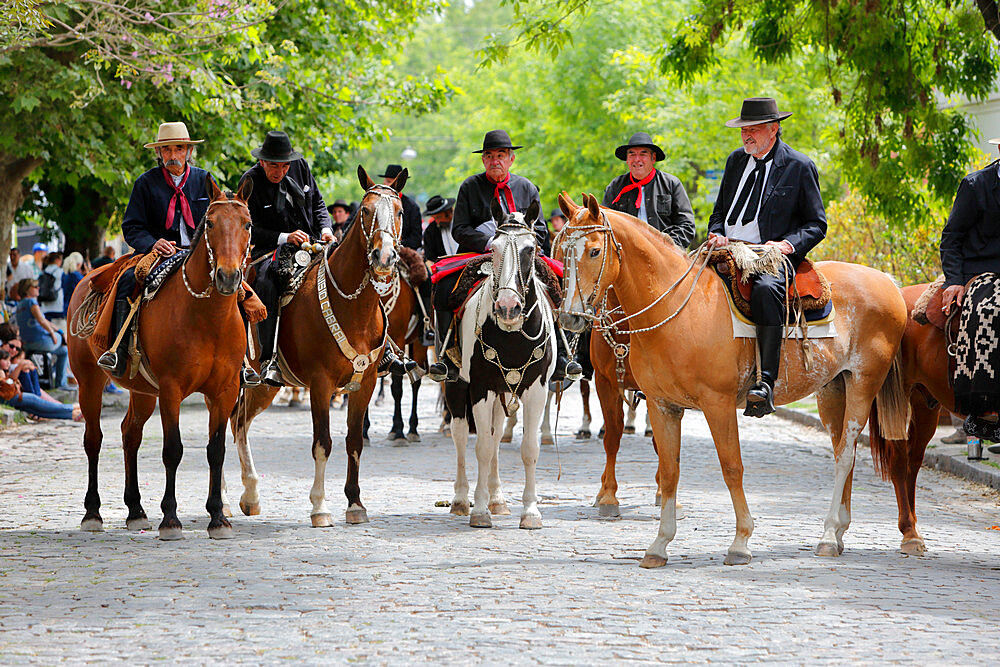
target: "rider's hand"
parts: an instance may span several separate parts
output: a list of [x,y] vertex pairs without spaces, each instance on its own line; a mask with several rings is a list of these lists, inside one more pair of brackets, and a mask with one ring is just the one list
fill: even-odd
[[321,235],[321,241],[325,242],[329,242],[334,240],[333,232],[328,228],[324,228]]
[[309,237],[307,233],[301,230],[297,230],[290,233],[287,238],[287,243],[290,243],[296,246],[300,246],[309,241]]
[[787,255],[791,254],[794,250],[793,246],[786,240],[779,241],[768,241],[763,245],[768,246],[773,246],[778,248],[782,254]]
[[943,292],[942,302],[943,302],[942,310],[945,315],[950,314],[951,305],[954,301],[961,307],[965,291],[965,285],[951,285],[944,289]]
[[176,247],[174,243],[165,239],[159,239],[153,244],[152,250],[159,253],[161,256],[168,257],[176,253]]
[[714,233],[709,233],[707,241],[708,248],[719,248],[727,246],[729,243],[729,239],[725,236]]

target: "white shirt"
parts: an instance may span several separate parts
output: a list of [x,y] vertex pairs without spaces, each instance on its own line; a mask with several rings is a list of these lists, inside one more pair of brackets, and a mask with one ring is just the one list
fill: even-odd
[[[457,254],[459,244],[453,237],[451,231],[451,226],[445,228],[438,227],[441,234],[442,242],[446,255],[452,255]],[[437,224],[432,222],[431,224]]]
[[[757,161],[750,156],[737,188],[733,203],[726,215],[725,236],[730,239],[740,240],[752,243],[761,243],[758,221],[759,213],[764,200],[764,189],[756,212],[750,222],[743,224],[742,220],[745,209],[750,203],[750,199],[748,195],[746,202],[740,211],[734,211],[737,202],[747,180],[755,170]],[[765,189],[774,159],[770,159],[765,162],[764,182]],[[735,224],[728,223],[735,217]]]
[[[190,232],[185,221],[183,220],[183,216],[181,216],[181,220],[179,224],[180,234],[180,246],[185,247],[190,247],[191,243],[190,236]],[[179,186],[185,174],[175,175],[169,172],[175,186]],[[178,203],[178,211],[180,205]]]
[[[645,197],[643,196],[639,198],[640,206],[637,212],[636,217],[643,221],[648,223],[647,210],[645,204]],[[641,188],[638,193],[642,193]]]

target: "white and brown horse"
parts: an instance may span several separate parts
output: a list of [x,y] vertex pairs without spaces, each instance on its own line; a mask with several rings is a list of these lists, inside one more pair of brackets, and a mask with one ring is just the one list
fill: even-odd
[[[714,272],[692,270],[692,260],[666,237],[636,218],[600,206],[596,198],[585,194],[583,208],[562,193],[559,204],[569,219],[555,254],[566,262],[566,297],[560,319],[567,328],[581,328],[585,317],[603,321],[594,310],[612,284],[625,314],[617,316],[616,330],[630,335],[632,373],[647,399],[658,451],[661,504],[659,531],[640,565],[655,568],[667,562],[667,546],[676,534],[676,497],[682,416],[685,408],[700,408],[708,422],[736,514],[736,534],[724,563],[745,564],[752,558],[748,543],[754,524],[745,498],[737,415],[754,378],[754,340],[734,338],[725,285]],[[850,522],[851,493],[856,441],[877,397],[882,430],[891,434],[906,433],[907,404],[898,373],[897,353],[908,311],[890,276],[865,266],[825,261],[818,266],[832,284],[837,337],[812,340],[810,364],[797,341],[786,341],[775,391],[776,403],[788,403],[816,392],[822,419],[832,437],[835,460],[833,496],[816,553],[835,557],[843,551],[843,536]]]

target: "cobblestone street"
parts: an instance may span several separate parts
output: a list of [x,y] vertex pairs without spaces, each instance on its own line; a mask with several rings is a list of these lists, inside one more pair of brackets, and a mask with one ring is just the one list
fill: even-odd
[[[383,441],[391,419],[391,399],[373,410],[372,443],[361,460],[361,489],[372,523],[355,527],[344,523],[344,412],[333,411],[334,450],[327,476],[327,496],[336,524],[327,530],[310,528],[311,424],[308,410],[279,404],[256,420],[250,436],[261,481],[262,514],[250,518],[238,514],[240,479],[236,449],[228,439],[226,469],[235,539],[211,542],[207,536],[206,414],[202,406],[186,405],[181,420],[186,451],[179,471],[177,496],[186,539],[161,543],[156,534],[163,483],[158,414],[148,422],[139,465],[143,502],[155,529],[140,533],[126,532],[119,414],[105,413],[100,485],[106,533],[81,533],[86,476],[82,425],[67,422],[11,427],[0,434],[0,664],[109,662],[272,663],[282,660],[309,663],[582,664],[627,662],[995,664],[1000,637],[1000,529],[1000,506],[994,492],[925,468],[918,479],[919,525],[930,551],[922,558],[901,555],[892,487],[875,477],[867,451],[860,450],[854,485],[853,519],[842,558],[824,560],[813,555],[830,499],[834,466],[826,434],[774,418],[740,421],[747,496],[756,524],[751,565],[726,568],[723,559],[736,523],[705,421],[696,411],[685,416],[679,495],[682,516],[666,568],[648,571],[637,565],[657,531],[654,454],[647,437],[625,436],[618,462],[622,519],[600,519],[593,505],[605,457],[599,440],[573,441],[581,410],[576,389],[564,400],[558,448],[543,446],[537,474],[543,530],[518,530],[523,473],[518,451],[519,435],[501,450],[501,476],[512,515],[495,517],[493,530],[477,530],[435,503],[453,497],[454,447],[432,416],[438,391],[426,381],[421,396],[422,442],[396,447]],[[475,484],[475,455],[471,442],[467,470]]]

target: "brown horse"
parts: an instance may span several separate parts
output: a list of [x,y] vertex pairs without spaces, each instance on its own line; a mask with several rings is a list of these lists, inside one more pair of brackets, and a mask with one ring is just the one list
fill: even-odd
[[[375,385],[378,363],[385,345],[387,322],[379,299],[391,286],[402,222],[402,207],[399,195],[409,174],[405,168],[391,185],[375,184],[360,165],[357,174],[365,193],[354,223],[339,246],[311,265],[300,288],[280,313],[278,347],[287,379],[309,388],[313,426],[312,453],[315,464],[314,482],[310,493],[312,526],[329,527],[333,522],[325,500],[325,472],[332,445],[329,421],[331,396],[340,388],[348,387],[347,476],[345,491],[348,501],[347,520],[350,524],[368,522],[367,512],[360,499],[359,468],[363,445],[362,434],[364,417]],[[247,435],[252,420],[270,405],[279,389],[262,384],[244,392],[233,415],[232,427],[239,452],[244,489],[239,506],[247,516],[260,513],[258,487],[259,477],[253,463]],[[324,294],[329,299],[324,307]]]
[[[920,325],[909,317],[901,345],[902,373],[904,388],[909,398],[911,410],[908,433],[905,439],[887,439],[882,432],[874,405],[869,423],[870,441],[876,469],[894,485],[898,508],[898,526],[902,534],[901,551],[910,554],[923,554],[926,550],[926,545],[916,526],[915,499],[916,481],[927,445],[937,429],[940,408],[955,411],[955,397],[949,383],[949,358],[946,351],[947,344],[944,333],[932,324]],[[901,291],[910,312],[928,284],[904,287]]]
[[[234,195],[224,195],[209,178],[210,205],[192,239],[192,249],[179,270],[165,280],[156,296],[139,310],[138,338],[155,385],[141,374],[114,380],[130,390],[129,408],[121,426],[125,465],[125,502],[129,509],[126,525],[131,530],[149,529],[149,522],[141,504],[137,476],[137,454],[144,426],[159,401],[163,436],[163,459],[166,470],[166,485],[161,507],[164,516],[159,526],[160,539],[181,539],[183,526],[176,516],[175,475],[183,453],[179,424],[179,410],[182,399],[196,391],[204,394],[209,413],[208,461],[210,466],[209,493],[206,507],[211,517],[207,530],[211,538],[232,538],[232,528],[223,511],[220,487],[225,450],[225,425],[236,403],[239,387],[239,372],[246,345],[246,332],[237,301],[250,241],[250,215],[246,203],[251,184]],[[89,483],[85,501],[86,513],[81,525],[82,530],[103,530],[98,489],[98,459],[103,437],[100,425],[102,393],[109,376],[96,363],[101,353],[92,337],[84,339],[68,335],[69,362],[78,381],[80,402],[86,425],[84,444],[89,464]],[[84,278],[74,292],[68,308],[68,321],[72,323],[96,273]]]
[[[701,273],[684,252],[661,234],[636,218],[600,206],[595,197],[584,195],[584,207],[578,206],[563,192],[559,203],[569,219],[556,254],[565,257],[567,294],[561,319],[563,326],[578,329],[612,284],[623,309],[616,322],[617,330],[630,333],[632,368],[637,384],[645,394],[658,447],[661,505],[659,532],[640,565],[654,568],[667,563],[666,547],[676,534],[676,490],[678,477],[681,419],[685,408],[700,408],[708,422],[736,513],[736,535],[724,563],[745,565],[752,557],[747,544],[754,527],[742,485],[743,470],[736,413],[752,384],[755,354],[752,340],[734,338],[724,282],[712,272]],[[906,321],[906,306],[891,278],[880,271],[847,263],[825,262],[819,266],[833,286],[837,337],[812,340],[808,368],[801,344],[791,339],[785,344],[775,394],[777,403],[786,403],[817,392],[821,417],[832,437],[836,462],[833,495],[817,554],[834,557],[843,551],[842,537],[850,522],[850,501],[856,439],[868,417],[872,401],[878,396],[883,430],[892,434],[905,433],[907,404],[900,381],[896,356]]]

